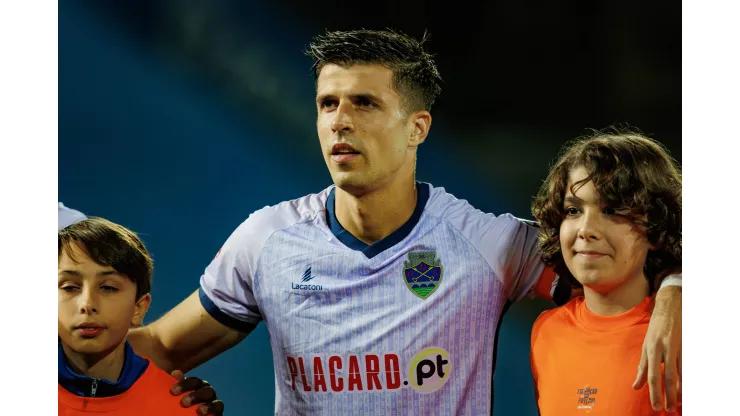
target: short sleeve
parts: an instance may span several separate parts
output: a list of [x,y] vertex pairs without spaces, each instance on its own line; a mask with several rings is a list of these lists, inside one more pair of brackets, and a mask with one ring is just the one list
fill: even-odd
[[533,291],[545,267],[541,257],[538,239],[539,229],[509,214],[496,216],[475,210],[471,212],[462,219],[458,219],[461,225],[462,231],[486,260],[496,276],[502,283],[508,299],[516,302]]
[[202,305],[214,318],[225,325],[237,330],[246,331],[262,320],[262,316],[253,291],[255,276],[261,250],[266,238],[260,238],[265,233],[260,233],[259,226],[259,216],[256,212],[240,225],[226,241],[216,256],[206,268],[200,280],[199,294]]

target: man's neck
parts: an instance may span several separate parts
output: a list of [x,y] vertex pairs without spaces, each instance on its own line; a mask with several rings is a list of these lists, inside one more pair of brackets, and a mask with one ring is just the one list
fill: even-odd
[[586,305],[588,310],[598,315],[608,316],[620,314],[628,311],[642,302],[650,293],[649,283],[642,272],[639,275],[634,277],[617,287],[607,291],[596,290],[584,285],[584,293]]
[[92,355],[79,353],[72,350],[62,343],[62,348],[66,357],[67,363],[72,370],[78,374],[97,379],[104,379],[114,383],[118,380],[121,374],[124,363],[125,355],[125,342],[123,342],[113,350],[105,353]]
[[413,175],[409,179],[397,181],[386,186],[357,197],[336,187],[335,212],[337,219],[344,229],[361,241],[369,245],[381,240],[391,234],[409,220],[413,213],[417,202],[417,192]]

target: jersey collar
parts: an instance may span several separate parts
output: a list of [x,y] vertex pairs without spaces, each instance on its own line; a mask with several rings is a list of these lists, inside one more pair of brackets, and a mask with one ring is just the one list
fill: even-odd
[[326,202],[327,221],[334,236],[350,249],[362,252],[367,258],[371,258],[391,247],[395,245],[409,235],[420,219],[430,194],[430,185],[426,183],[416,182],[417,194],[417,200],[416,205],[411,217],[399,228],[388,236],[370,245],[363,242],[358,239],[346,230],[339,222],[336,217],[335,210],[335,192],[336,188],[332,188]]

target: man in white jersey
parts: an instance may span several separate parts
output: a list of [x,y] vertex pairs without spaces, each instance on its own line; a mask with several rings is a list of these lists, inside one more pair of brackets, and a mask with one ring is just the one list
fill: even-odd
[[[496,330],[505,306],[536,290],[546,297],[556,274],[543,266],[538,250],[537,229],[510,216],[486,214],[440,189],[415,180],[416,149],[426,139],[432,120],[429,111],[442,82],[433,60],[419,42],[397,32],[360,30],[328,33],[315,39],[306,53],[315,60],[317,125],[321,148],[334,183],[323,191],[256,211],[233,232],[202,276],[199,290],[152,325],[133,331],[128,339],[138,353],[148,356],[161,368],[189,370],[239,343],[263,320],[268,328],[275,366],[276,414],[378,414],[471,415],[490,414]],[[672,319],[665,319],[655,326],[655,336],[646,343],[652,348],[679,348],[681,339],[661,345],[676,329]],[[662,314],[673,318],[681,310],[663,302]]]

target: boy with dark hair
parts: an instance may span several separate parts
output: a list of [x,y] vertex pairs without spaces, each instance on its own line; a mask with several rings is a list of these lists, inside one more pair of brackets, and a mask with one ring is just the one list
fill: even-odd
[[[574,284],[583,288],[584,296],[575,298],[565,305],[542,313],[533,326],[531,358],[539,408],[542,416],[580,414],[585,411],[591,415],[652,415],[656,404],[646,387],[634,391],[629,386],[641,354],[642,341],[647,331],[654,301],[655,279],[661,271],[681,267],[681,249],[682,183],[680,171],[666,151],[660,144],[637,133],[617,130],[613,133],[600,132],[570,144],[550,172],[533,205],[532,211],[541,225],[541,247],[545,264],[557,268],[567,267],[575,279]],[[666,392],[680,393],[680,366],[678,380],[666,375]]]
[[142,241],[130,230],[101,218],[88,218],[58,230],[58,334],[59,338],[58,401],[60,415],[78,415],[92,413],[114,415],[194,415],[196,410],[180,407],[180,398],[169,393],[177,380],[158,368],[146,358],[136,355],[126,340],[128,330],[132,327],[140,326],[151,301],[152,260]]

